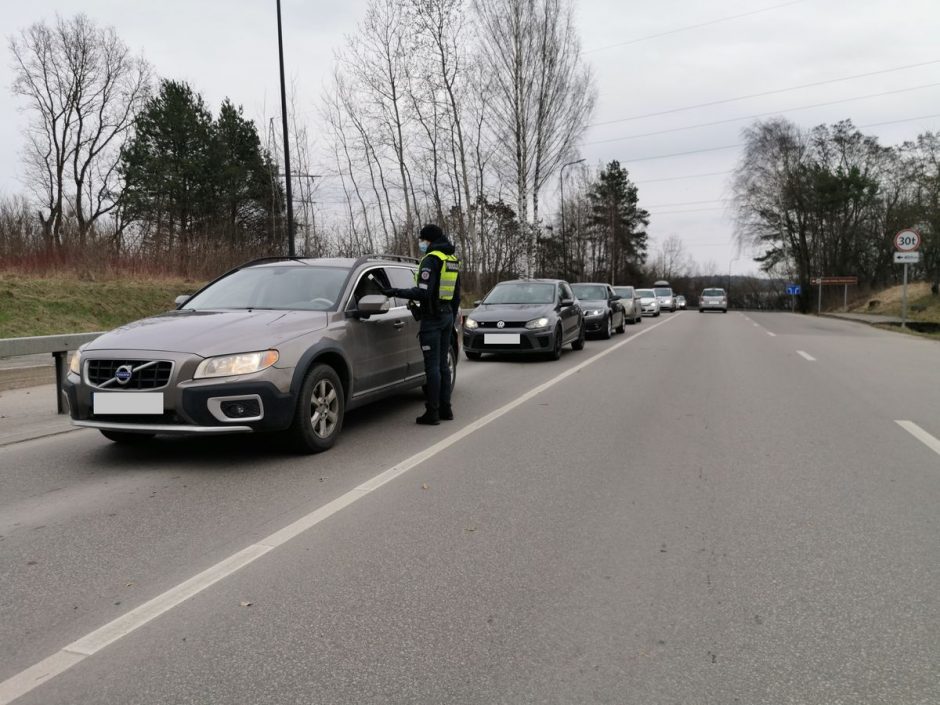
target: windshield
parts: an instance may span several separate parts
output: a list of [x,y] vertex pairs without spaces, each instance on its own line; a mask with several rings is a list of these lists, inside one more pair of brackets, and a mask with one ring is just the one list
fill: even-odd
[[721,297],[725,295],[724,289],[705,289],[703,292],[703,296],[710,297]]
[[654,289],[656,296],[665,297],[671,297],[673,294],[671,288],[658,287]]
[[497,285],[484,300],[483,304],[549,304],[554,303],[555,291],[555,286],[551,284],[522,282],[524,283],[510,283]]
[[637,289],[636,292],[636,296],[640,298],[655,298],[654,292],[649,289]]
[[286,265],[276,266],[252,267],[240,270],[218,281],[191,299],[184,305],[184,309],[203,310],[234,309],[265,309],[323,311],[335,308],[348,274],[347,270],[341,268]]
[[598,285],[573,284],[571,287],[576,297],[582,300],[606,300],[608,296],[606,287]]
[[624,298],[631,298],[634,296],[633,287],[613,287],[616,294]]

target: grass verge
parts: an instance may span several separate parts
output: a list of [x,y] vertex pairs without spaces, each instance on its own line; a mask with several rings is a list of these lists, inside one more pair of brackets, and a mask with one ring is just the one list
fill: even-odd
[[93,280],[76,276],[58,275],[37,277],[8,272],[0,272],[0,338],[91,332],[107,330],[131,321],[172,309],[174,300],[180,294],[194,292],[201,286],[200,282],[179,278],[134,279],[112,278]]

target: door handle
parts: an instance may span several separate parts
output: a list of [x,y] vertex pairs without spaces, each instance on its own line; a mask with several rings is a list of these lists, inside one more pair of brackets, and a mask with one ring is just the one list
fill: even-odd
[[393,322],[393,326],[397,329],[401,329],[405,326],[405,322],[400,320]]

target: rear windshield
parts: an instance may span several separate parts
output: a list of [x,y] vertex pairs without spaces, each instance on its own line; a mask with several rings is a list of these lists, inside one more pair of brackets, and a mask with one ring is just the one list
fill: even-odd
[[665,297],[669,297],[673,295],[671,288],[655,287],[655,292],[657,296]]
[[710,297],[721,297],[725,295],[724,289],[712,288],[714,289],[705,289],[703,292],[703,296]]
[[571,287],[576,297],[582,300],[603,300],[609,298],[606,287],[598,285],[593,285],[573,284]]
[[488,294],[482,303],[489,304],[550,304],[555,302],[555,288],[553,284],[522,282],[524,283],[513,283],[499,284]]

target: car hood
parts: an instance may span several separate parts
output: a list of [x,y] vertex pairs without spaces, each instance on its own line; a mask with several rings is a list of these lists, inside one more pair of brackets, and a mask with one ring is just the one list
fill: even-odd
[[270,310],[204,311],[181,310],[174,311],[126,324],[97,338],[86,347],[85,351],[108,350],[142,350],[191,353],[206,357],[223,354],[267,349],[299,336],[326,327],[328,320],[327,312]]
[[605,308],[608,307],[609,303],[606,299],[593,300],[579,299],[579,302],[582,308],[591,309]]
[[481,304],[468,315],[478,321],[497,321],[509,318],[519,320],[523,319],[527,320],[555,312],[555,306],[551,304]]

